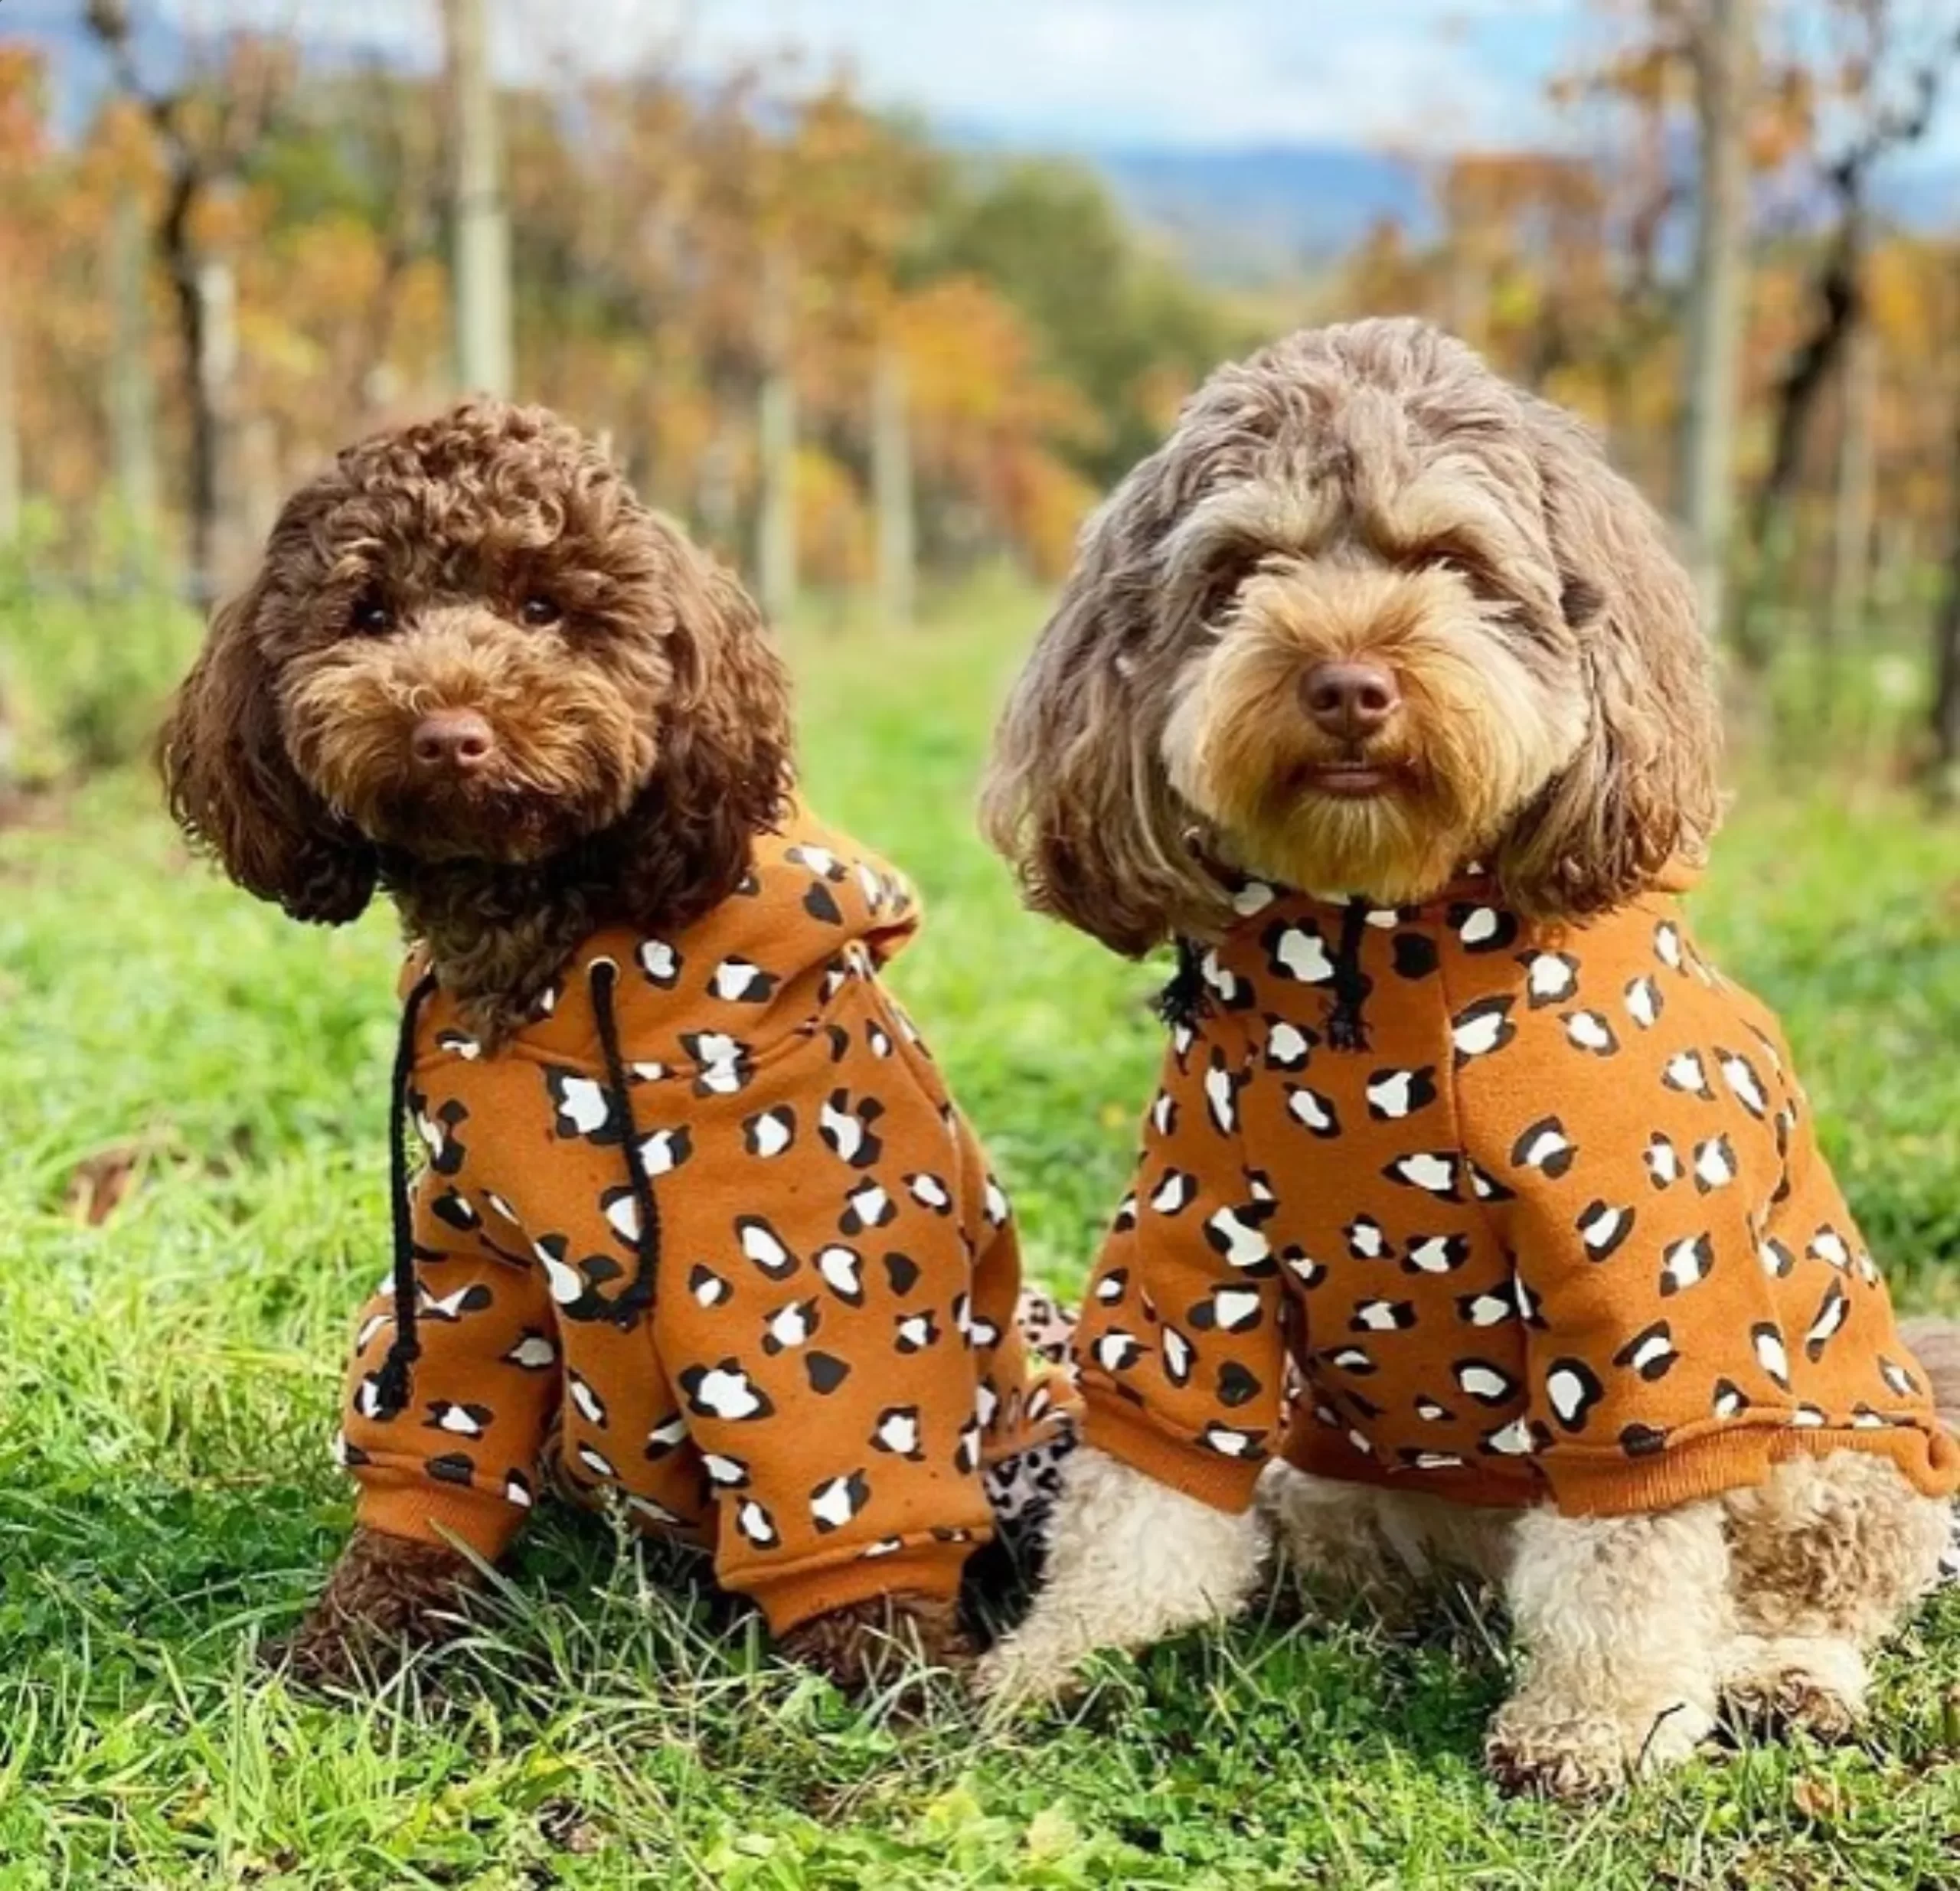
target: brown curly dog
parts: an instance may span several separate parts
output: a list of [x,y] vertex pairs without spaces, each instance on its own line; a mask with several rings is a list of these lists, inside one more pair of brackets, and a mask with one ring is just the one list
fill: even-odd
[[[789,791],[791,749],[786,678],[750,600],[731,577],[642,506],[596,446],[543,412],[477,401],[436,421],[361,443],[289,501],[273,529],[257,580],[220,612],[164,737],[162,758],[172,810],[242,886],[300,919],[340,924],[360,914],[378,887],[398,900],[408,932],[429,942],[445,981],[492,1039],[519,1021],[573,946],[606,919],[674,927],[717,906],[746,868],[753,834],[777,820]],[[577,623],[576,661],[564,638],[538,634]]]
[[[1934,1409],[1960,1402],[1952,1334],[1920,1332],[1916,1363],[1821,1157],[1775,1021],[1699,952],[1672,897],[1704,859],[1717,819],[1718,716],[1708,644],[1661,523],[1573,418],[1503,383],[1462,345],[1416,322],[1380,320],[1299,334],[1215,375],[1088,527],[1073,574],[1003,717],[983,815],[1034,904],[1128,955],[1179,945],[1161,1091],[1147,1115],[1135,1190],[1118,1211],[1078,1332],[1086,1440],[1067,1470],[1044,1594],[980,1677],[1003,1697],[1053,1693],[1093,1648],[1138,1646],[1240,1606],[1274,1536],[1305,1573],[1399,1605],[1442,1567],[1468,1568],[1502,1590],[1522,1651],[1521,1677],[1489,1734],[1488,1759],[1506,1783],[1567,1795],[1689,1753],[1728,1704],[1841,1734],[1862,1706],[1867,1653],[1938,1576],[1955,1456]],[[1305,1387],[1289,1426],[1280,1406],[1289,1370]]]
[[353,447],[286,504],[255,580],[217,616],[164,733],[162,763],[175,816],[242,886],[302,920],[345,923],[384,890],[415,944],[397,1071],[396,1144],[411,1123],[428,1156],[414,1184],[397,1163],[394,1280],[361,1318],[338,1455],[361,1482],[360,1528],[286,1656],[305,1674],[337,1679],[454,1629],[476,1571],[512,1540],[542,1481],[713,1546],[723,1582],[757,1598],[784,1645],[846,1683],[880,1674],[895,1641],[946,1663],[967,1651],[955,1608],[962,1564],[1000,1517],[1035,1501],[1065,1439],[1067,1396],[1032,1383],[1015,1318],[1018,1263],[1008,1208],[913,1030],[875,975],[917,924],[901,877],[808,816],[793,797],[786,672],[741,586],[639,501],[596,446],[545,411],[480,401]]

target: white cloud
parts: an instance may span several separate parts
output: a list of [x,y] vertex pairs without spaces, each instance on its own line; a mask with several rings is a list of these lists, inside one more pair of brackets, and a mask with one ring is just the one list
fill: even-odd
[[699,14],[704,41],[727,51],[766,44],[773,34],[851,60],[875,96],[920,106],[936,116],[1024,136],[1188,144],[1341,142],[1476,142],[1515,134],[1542,116],[1542,67],[1493,60],[1474,24],[1454,33],[1449,20],[1469,10],[1449,0],[707,0]]
[[[848,64],[874,99],[991,135],[1047,142],[1112,142],[1228,145],[1264,142],[1388,142],[1422,147],[1517,141],[1544,132],[1544,80],[1576,0],[490,0],[501,70],[532,75],[555,55],[588,70],[626,70],[680,40],[700,65],[799,47],[818,69]],[[160,11],[186,27],[224,19],[288,28],[317,42],[371,47],[420,63],[433,58],[439,34],[436,0],[156,0]]]

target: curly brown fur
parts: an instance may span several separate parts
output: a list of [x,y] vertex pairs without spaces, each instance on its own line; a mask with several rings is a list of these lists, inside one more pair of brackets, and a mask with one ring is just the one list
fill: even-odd
[[851,1604],[797,1625],[780,1638],[779,1649],[785,1656],[821,1674],[847,1693],[863,1693],[888,1684],[910,1665],[921,1661],[933,1667],[962,1671],[972,1663],[975,1651],[959,1620],[958,1602],[953,1599],[901,1593]]
[[[1207,861],[1221,861],[1305,887],[1365,892],[1392,903],[1431,891],[1471,857],[1485,857],[1516,907],[1533,918],[1581,918],[1624,902],[1676,858],[1698,861],[1716,825],[1719,727],[1708,653],[1687,583],[1657,518],[1572,417],[1508,386],[1462,345],[1416,321],[1379,320],[1302,333],[1214,376],[1187,406],[1168,441],[1132,473],[1087,527],[1076,569],[1004,715],[982,805],[988,837],[1017,866],[1032,902],[1131,955],[1174,936],[1215,936],[1230,911]],[[1400,706],[1367,736],[1328,735],[1303,710],[1301,686],[1317,664],[1361,659],[1383,667],[1399,685]],[[1381,777],[1372,790],[1341,792],[1332,776],[1364,766]]]
[[[410,930],[429,942],[439,975],[491,1037],[521,1016],[576,941],[603,923],[678,926],[724,899],[746,868],[753,834],[778,820],[790,781],[786,678],[753,606],[737,583],[638,498],[596,445],[547,411],[478,400],[434,420],[358,443],[286,504],[253,584],[220,612],[166,726],[160,754],[172,812],[240,884],[301,919],[339,923],[359,914],[378,885],[396,896]],[[416,731],[436,711],[480,715],[495,746],[486,764],[462,771],[417,760]]]
[[452,1548],[358,1529],[344,1549],[323,1592],[292,1636],[266,1650],[266,1658],[302,1684],[315,1687],[346,1686],[385,1671],[407,1651],[451,1640],[463,1627],[460,1612],[481,1581],[475,1565]]

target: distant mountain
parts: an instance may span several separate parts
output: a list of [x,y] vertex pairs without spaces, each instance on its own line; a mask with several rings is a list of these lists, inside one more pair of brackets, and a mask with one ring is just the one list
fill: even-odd
[[1390,216],[1418,232],[1432,222],[1427,186],[1414,164],[1359,148],[1300,145],[1224,149],[1096,149],[1082,154],[1106,176],[1129,214],[1170,241],[1203,273],[1223,278],[1257,279],[1327,260],[1351,247],[1377,220]]
[[[1350,248],[1380,219],[1393,217],[1418,239],[1436,228],[1428,181],[1416,163],[1361,148],[1301,145],[1251,146],[1240,149],[1086,147],[1075,153],[1101,171],[1131,217],[1168,240],[1198,273],[1219,280],[1256,283],[1331,260]],[[1960,226],[1960,171],[1949,164],[1920,162],[1886,166],[1875,180],[1874,200],[1882,216],[1918,234],[1951,231]],[[1812,191],[1797,209],[1800,223],[1821,228],[1835,209],[1821,191]]]

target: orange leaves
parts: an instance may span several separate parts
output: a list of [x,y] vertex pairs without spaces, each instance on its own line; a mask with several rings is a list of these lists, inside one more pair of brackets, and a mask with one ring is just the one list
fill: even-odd
[[1039,339],[1021,315],[985,283],[970,275],[934,283],[908,298],[893,314],[893,329],[905,361],[917,458],[923,471],[972,495],[1001,534],[1023,545],[1037,569],[1050,576],[1058,572],[1094,492],[1058,457],[1058,447],[1093,442],[1098,429],[1097,416],[1076,389],[1042,370]]
[[[757,395],[772,374],[792,384],[798,435],[792,478],[801,565],[814,580],[854,586],[871,577],[874,458],[888,505],[911,470],[907,539],[931,557],[1004,553],[1047,576],[1064,563],[1091,487],[1158,436],[1199,375],[1240,343],[1210,296],[1142,250],[1093,175],[1032,164],[1021,188],[862,102],[849,84],[760,60],[714,74],[681,46],[622,76],[529,75],[499,97],[515,271],[520,390],[607,430],[647,494],[735,555],[753,546],[764,485]],[[157,70],[145,46],[122,47],[114,95],[66,142],[45,123],[38,66],[17,47],[0,47],[0,266],[18,297],[29,485],[80,522],[110,485],[112,389],[142,382],[170,505],[191,493],[190,444],[205,436],[232,491],[273,492],[358,430],[441,397],[451,372],[441,82],[388,65],[297,72],[296,45],[212,28],[187,35],[184,60]],[[214,258],[234,276],[236,362],[214,426],[201,430],[183,283]],[[903,435],[872,395],[877,361],[903,361]],[[141,292],[111,307],[109,259],[129,280],[130,217],[139,220]],[[118,377],[113,351],[147,317],[148,374]]]
[[44,77],[42,63],[35,49],[21,42],[0,41],[0,172],[23,168],[42,156],[45,143]]

